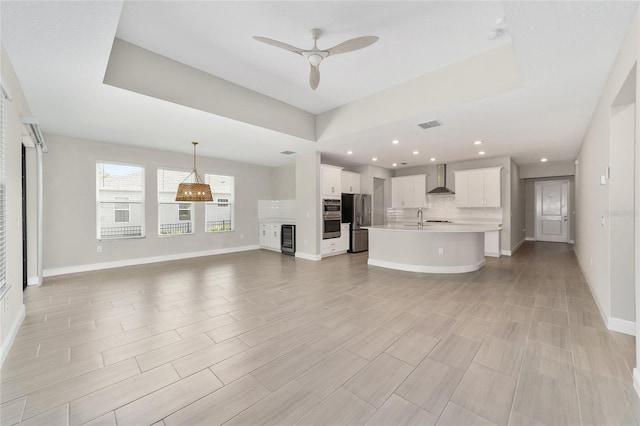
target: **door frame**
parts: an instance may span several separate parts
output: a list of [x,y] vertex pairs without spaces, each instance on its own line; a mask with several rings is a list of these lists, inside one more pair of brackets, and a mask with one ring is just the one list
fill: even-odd
[[539,225],[539,214],[540,210],[539,201],[539,188],[541,184],[558,183],[564,183],[567,187],[567,197],[566,201],[567,205],[566,210],[566,241],[558,241],[564,243],[569,243],[571,240],[571,223],[572,215],[570,214],[572,206],[571,205],[571,183],[570,179],[553,179],[551,180],[538,180],[534,181],[534,235],[536,241],[546,241],[539,239],[540,232]]

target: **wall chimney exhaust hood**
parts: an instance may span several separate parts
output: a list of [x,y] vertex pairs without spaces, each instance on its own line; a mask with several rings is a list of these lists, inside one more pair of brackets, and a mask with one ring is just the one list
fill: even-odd
[[437,187],[427,193],[430,194],[439,194],[443,195],[452,194],[456,193],[450,189],[446,187],[446,164],[437,164]]

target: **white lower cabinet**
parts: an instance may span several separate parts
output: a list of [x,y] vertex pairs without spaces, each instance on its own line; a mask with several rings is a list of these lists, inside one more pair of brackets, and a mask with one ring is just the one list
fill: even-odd
[[259,239],[260,247],[272,250],[279,251],[281,250],[281,223],[274,224],[268,223],[270,224],[260,224],[260,234]]
[[349,232],[350,226],[349,222],[341,225],[341,235],[340,239],[341,243],[341,249],[345,251],[349,251],[350,234]]

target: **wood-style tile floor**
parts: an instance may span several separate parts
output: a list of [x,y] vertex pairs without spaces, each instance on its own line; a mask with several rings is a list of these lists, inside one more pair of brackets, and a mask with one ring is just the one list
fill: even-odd
[[456,275],[424,275],[366,266],[367,253],[342,255],[314,263],[262,250],[50,278],[43,285],[25,291],[27,316],[0,374],[0,424],[67,425],[204,425],[311,424],[432,425],[638,425],[640,405],[631,384],[636,350],[634,338],[606,330],[570,245],[528,242],[511,258],[490,259],[479,272]]

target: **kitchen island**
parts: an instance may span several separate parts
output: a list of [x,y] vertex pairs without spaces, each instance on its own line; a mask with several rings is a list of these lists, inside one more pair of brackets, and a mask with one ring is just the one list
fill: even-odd
[[471,272],[481,268],[485,265],[484,248],[484,233],[501,230],[501,226],[489,225],[426,224],[422,226],[415,224],[399,224],[395,225],[374,226],[368,227],[369,233],[369,255],[368,264],[387,268],[414,272],[433,273],[458,273]]

